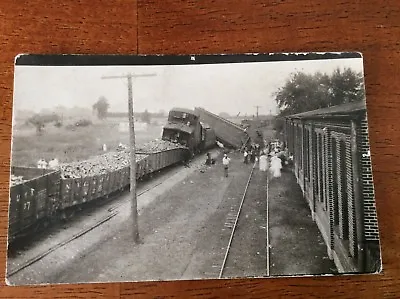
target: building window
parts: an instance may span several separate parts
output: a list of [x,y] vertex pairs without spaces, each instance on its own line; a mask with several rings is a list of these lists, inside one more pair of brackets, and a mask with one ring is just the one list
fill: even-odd
[[325,194],[324,186],[323,181],[324,183],[324,166],[323,159],[324,155],[323,144],[323,136],[322,134],[318,134],[318,174],[319,194],[319,198],[320,202],[324,203],[324,192]]
[[333,221],[335,226],[339,225],[339,213],[338,194],[338,188],[339,184],[338,181],[337,160],[337,143],[336,138],[332,138],[331,140],[332,154],[332,188],[333,210]]
[[328,137],[325,133],[323,136],[323,162],[324,160],[323,167],[323,181],[324,195],[325,209],[327,212],[328,208],[328,197],[329,195],[328,190],[328,183],[329,185],[328,178],[328,174],[329,168],[328,164],[329,160],[328,153]]
[[314,196],[317,197],[318,197],[319,192],[318,175],[318,134],[315,132],[313,132],[312,148],[313,156],[313,182]]
[[349,232],[349,226],[348,203],[347,180],[347,176],[346,153],[346,144],[344,140],[341,140],[340,143],[340,171],[339,173],[341,177],[341,186],[339,186],[341,191],[341,206],[340,210],[342,221],[341,229],[342,233],[342,239],[347,240]]
[[305,176],[308,180],[310,178],[310,174],[309,155],[310,151],[309,136],[309,132],[308,128],[305,129],[304,146],[303,152],[304,156],[304,160]]
[[303,156],[302,154],[304,150],[303,143],[303,128],[301,124],[298,128],[299,132],[299,134],[298,145],[300,150],[299,151],[299,159],[300,169],[303,170]]

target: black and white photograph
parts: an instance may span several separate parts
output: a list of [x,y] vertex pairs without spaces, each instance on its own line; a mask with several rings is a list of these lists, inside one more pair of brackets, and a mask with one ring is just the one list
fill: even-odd
[[15,59],[6,281],[8,285],[25,285],[215,279],[287,277],[292,276],[375,274],[383,272],[368,130],[367,104],[362,53],[317,53],[164,56],[72,55],[19,55]]

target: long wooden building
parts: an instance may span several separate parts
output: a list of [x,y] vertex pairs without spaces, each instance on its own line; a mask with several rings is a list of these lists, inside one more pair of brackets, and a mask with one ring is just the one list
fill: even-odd
[[340,273],[375,272],[380,271],[381,267],[379,236],[376,206],[375,202],[368,132],[367,115],[365,102],[361,101],[297,114],[286,117],[285,122],[285,137],[289,151],[294,157],[294,173],[311,210],[312,216],[321,231],[326,244],[329,257],[333,259]]

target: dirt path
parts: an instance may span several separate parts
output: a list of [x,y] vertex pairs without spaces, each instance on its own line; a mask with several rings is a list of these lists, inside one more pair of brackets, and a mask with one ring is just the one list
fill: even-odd
[[[233,162],[229,178],[223,177],[223,170],[220,163],[204,170],[204,172],[196,172],[170,190],[166,192],[150,204],[143,212],[140,218],[139,223],[143,243],[135,246],[131,244],[131,229],[126,225],[119,228],[114,237],[104,241],[101,245],[91,251],[89,255],[82,256],[75,262],[70,264],[64,271],[53,279],[58,282],[103,281],[172,280],[177,279],[211,278],[209,271],[213,269],[215,258],[221,263],[221,255],[228,241],[222,239],[221,245],[212,239],[219,236],[233,201],[239,201],[236,190],[230,191],[235,193],[235,199],[227,192],[233,181],[235,187],[239,188],[234,178],[249,175],[241,170],[242,164]],[[229,199],[230,203],[224,202]]]
[[333,261],[329,260],[327,253],[326,246],[316,224],[312,221],[311,213],[292,172],[282,172],[281,178],[272,178],[269,182],[268,196],[269,212],[269,227],[270,255],[270,276],[287,275],[296,275],[317,274],[322,273],[330,275],[335,268]]
[[[38,262],[11,277],[9,283],[16,284],[59,282],[59,278],[65,275],[75,262],[79,264],[81,260],[85,260],[88,256],[92,255],[96,256],[97,249],[101,247],[104,243],[120,238],[122,232],[130,227],[130,200],[129,193],[125,193],[123,196],[95,211],[90,214],[83,215],[62,229],[57,231],[52,235],[47,236],[17,256],[8,260],[8,266],[12,269],[44,251],[53,245],[63,241],[69,238],[86,227],[88,227],[104,216],[110,214],[109,207],[119,206],[112,212],[117,212],[117,215],[105,223],[76,240],[58,249]],[[138,197],[138,204],[139,216],[154,201],[158,200],[160,195],[177,184],[178,185],[194,172],[198,171],[203,168],[204,157],[198,157],[191,163],[191,167],[188,168],[180,166],[155,179],[142,185],[138,192],[149,187],[162,183],[150,191],[145,193]],[[98,256],[99,260],[95,261],[82,271],[90,281],[90,273],[96,271],[95,267],[102,259],[109,260],[108,255],[112,257],[115,250],[113,248],[108,254]]]

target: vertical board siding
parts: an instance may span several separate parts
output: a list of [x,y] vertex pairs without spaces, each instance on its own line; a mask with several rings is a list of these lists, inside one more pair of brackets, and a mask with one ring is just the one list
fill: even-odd
[[[352,154],[352,143],[350,127],[351,119],[345,117],[341,120],[332,122],[325,119],[312,119],[305,122],[297,119],[287,119],[285,127],[285,138],[288,148],[294,159],[294,173],[312,212],[317,214],[317,219],[327,218],[329,223],[323,223],[320,229],[330,234],[326,244],[327,248],[334,251],[347,252],[346,255],[337,255],[346,260],[343,264],[353,264],[358,255],[359,239],[356,223],[360,216],[356,214],[356,209],[353,170],[357,163],[360,170],[360,180],[363,205],[365,240],[374,245],[367,248],[367,252],[375,250],[379,237],[371,164],[366,113],[364,112],[361,120],[357,121],[357,131],[356,136],[358,152],[355,158]],[[335,235],[341,241],[335,242]]]

